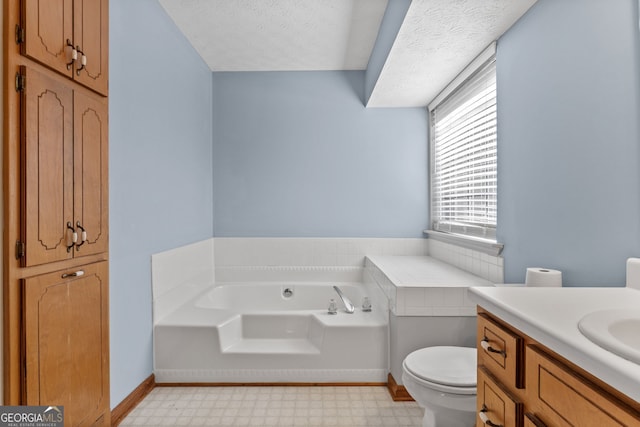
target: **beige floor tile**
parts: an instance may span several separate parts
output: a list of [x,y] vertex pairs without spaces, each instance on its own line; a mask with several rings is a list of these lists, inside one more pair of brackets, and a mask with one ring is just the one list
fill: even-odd
[[421,426],[422,410],[413,402],[393,402],[385,387],[331,387],[156,387],[123,421],[120,426],[150,426],[159,427],[165,425],[181,426],[191,425],[225,427],[246,426],[387,426]]

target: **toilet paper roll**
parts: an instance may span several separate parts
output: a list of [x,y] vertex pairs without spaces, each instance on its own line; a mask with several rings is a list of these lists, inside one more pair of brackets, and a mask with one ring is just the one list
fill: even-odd
[[525,285],[533,287],[562,287],[562,275],[561,271],[544,268],[527,268],[526,273]]

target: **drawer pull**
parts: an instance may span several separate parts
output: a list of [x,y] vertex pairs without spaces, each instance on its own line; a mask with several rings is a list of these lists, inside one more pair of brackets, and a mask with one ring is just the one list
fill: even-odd
[[504,427],[504,426],[500,424],[496,424],[491,421],[486,413],[488,409],[483,403],[483,409],[479,412],[479,416],[483,423],[488,426],[493,427]]
[[65,279],[66,278],[75,277],[79,277],[84,275],[84,271],[82,270],[80,270],[75,272],[69,273],[65,273],[61,275],[61,278]]
[[488,338],[485,337],[480,343],[482,348],[486,351],[499,354],[506,358],[506,352],[503,350],[497,350],[491,347]]

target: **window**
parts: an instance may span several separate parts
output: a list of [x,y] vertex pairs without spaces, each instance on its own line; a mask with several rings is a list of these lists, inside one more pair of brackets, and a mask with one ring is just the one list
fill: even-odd
[[495,48],[493,44],[466,69],[450,86],[451,90],[443,92],[429,107],[431,119],[431,226],[433,230],[464,235],[495,241],[496,237],[497,203],[497,131]]

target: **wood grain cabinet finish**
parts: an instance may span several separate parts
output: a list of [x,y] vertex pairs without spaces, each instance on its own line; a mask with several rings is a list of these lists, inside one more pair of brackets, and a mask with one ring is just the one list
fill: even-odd
[[63,405],[65,409],[65,426],[108,426],[110,422],[109,392],[108,266],[106,262],[100,262],[69,271],[61,271],[28,278],[22,280],[24,300],[23,320],[24,326],[25,368],[24,377],[25,405]]
[[[22,16],[21,30],[24,34],[17,37],[22,40],[21,47],[22,54],[43,64],[58,72],[103,95],[108,95],[108,0],[21,0]],[[72,60],[74,49],[76,58]]]
[[525,414],[524,423],[524,427],[546,427],[545,424],[541,422],[538,418],[531,414]]
[[108,135],[107,104],[102,98],[75,91],[68,85],[23,66],[21,72],[27,82],[22,93],[22,186],[22,213],[21,238],[25,245],[24,255],[21,260],[23,266],[32,266],[108,251]]
[[503,383],[512,388],[523,388],[524,368],[524,342],[522,337],[497,323],[488,316],[480,313],[477,321],[478,329],[477,333],[478,365],[485,366]]
[[476,423],[477,427],[481,427],[487,425],[491,426],[518,427],[522,427],[522,413],[523,407],[521,402],[520,402],[500,385],[485,368],[479,367],[477,377],[477,412]]
[[636,412],[635,414],[614,398],[595,385],[586,380],[547,354],[538,346],[527,346],[526,360],[527,385],[529,408],[542,423],[548,426],[612,427],[617,426],[640,426],[640,418]]
[[[478,360],[477,405],[478,413],[476,427],[496,425],[506,427],[514,426],[535,427],[612,427],[617,426],[640,427],[640,405],[568,361],[563,359],[552,351],[480,307],[478,313],[478,337],[477,342]],[[481,416],[481,412],[485,414],[486,423]]]

